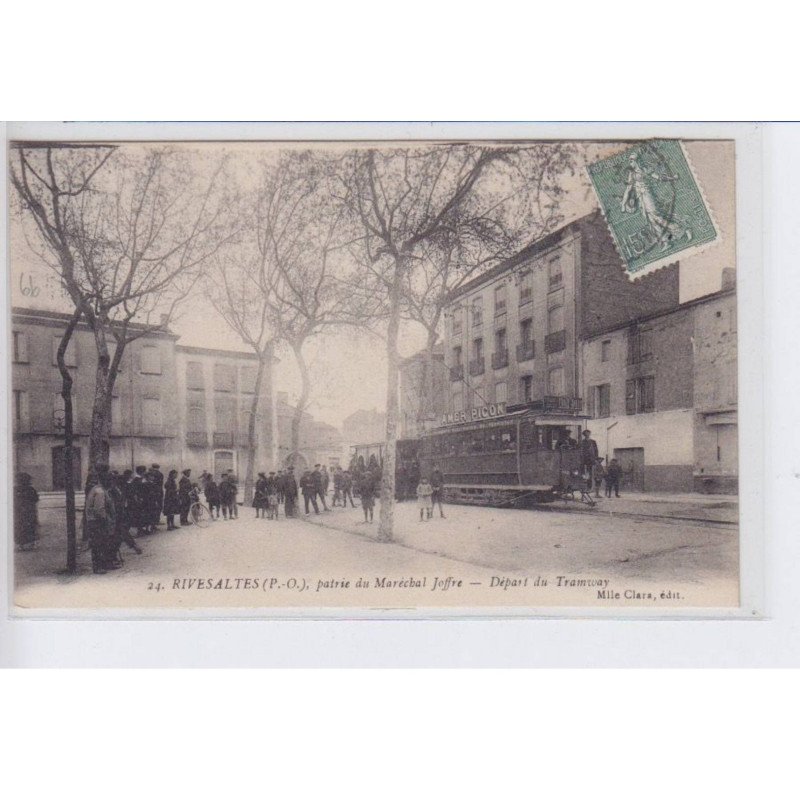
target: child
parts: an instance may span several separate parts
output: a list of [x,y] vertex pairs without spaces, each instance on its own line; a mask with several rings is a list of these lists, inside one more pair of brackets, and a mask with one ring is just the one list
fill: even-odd
[[432,498],[433,492],[433,488],[428,478],[424,475],[421,479],[416,491],[420,515],[420,522],[424,519],[431,519],[433,511],[433,503]]

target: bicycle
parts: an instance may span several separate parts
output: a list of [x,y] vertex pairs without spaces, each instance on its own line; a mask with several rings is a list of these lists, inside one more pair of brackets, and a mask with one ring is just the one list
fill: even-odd
[[202,528],[208,527],[212,518],[211,513],[205,505],[197,501],[192,504],[188,516],[192,523],[197,525]]

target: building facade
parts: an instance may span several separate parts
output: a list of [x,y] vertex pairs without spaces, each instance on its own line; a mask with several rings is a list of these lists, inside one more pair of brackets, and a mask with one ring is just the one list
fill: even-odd
[[423,433],[440,424],[441,417],[447,410],[446,400],[448,391],[448,373],[445,363],[443,344],[439,343],[433,349],[430,375],[426,374],[427,351],[421,351],[408,358],[402,360],[400,366],[400,438],[417,438]]
[[510,407],[536,404],[551,411],[580,412],[583,408],[580,341],[607,322],[626,321],[631,315],[665,310],[678,305],[678,265],[672,265],[635,282],[629,281],[601,215],[595,212],[527,246],[520,254],[472,280],[451,295],[445,313],[445,357],[449,370],[448,413],[456,414],[468,409],[503,403]]
[[736,492],[738,471],[736,409],[736,290],[731,287],[687,303],[672,312],[644,317],[625,326],[601,332],[584,340],[582,350],[584,387],[591,428],[601,454],[607,461],[615,457],[623,469],[623,485],[630,490],[677,492]]
[[[179,345],[175,346],[176,360],[176,389],[180,404],[180,464],[199,475],[204,469],[217,477],[231,469],[244,478],[249,451],[249,424],[255,396],[258,362],[255,353],[229,351]],[[256,441],[256,473],[275,463],[274,443],[276,426],[272,401],[272,369],[265,368],[260,387],[255,429]]]
[[[737,311],[735,291],[728,288],[695,308],[694,329],[694,438],[695,452],[693,478],[695,491],[717,493],[736,493],[738,489],[738,410]],[[728,273],[725,282],[730,286],[734,277]]]
[[375,409],[369,410],[359,409],[344,419],[342,429],[345,445],[349,448],[355,445],[384,441],[386,434],[386,414]]
[[[109,463],[112,469],[121,471],[157,462],[163,468],[193,469],[197,475],[204,469],[217,474],[228,469],[244,472],[248,447],[247,431],[255,381],[256,356],[250,353],[180,346],[175,335],[166,331],[148,331],[126,346],[112,395]],[[15,470],[29,473],[40,492],[64,490],[63,447],[64,409],[56,352],[69,317],[55,312],[14,309],[12,313],[12,415]],[[65,356],[73,379],[74,441],[74,485],[83,485],[88,472],[89,438],[98,354],[92,333],[85,324],[77,326]],[[266,468],[273,462],[273,430],[271,403],[271,369],[263,380],[257,426],[257,463]]]
[[301,416],[298,448],[292,448],[292,425],[296,409],[288,402],[288,393],[282,391],[277,393],[277,421],[279,436],[278,462],[281,467],[293,466],[297,472],[311,468],[317,463],[323,464],[330,468],[343,465],[346,458],[346,452],[341,433],[336,427],[315,419],[310,413],[303,412]]

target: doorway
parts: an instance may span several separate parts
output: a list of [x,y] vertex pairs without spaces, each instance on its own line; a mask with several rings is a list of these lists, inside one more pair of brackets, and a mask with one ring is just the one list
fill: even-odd
[[235,469],[235,464],[234,453],[231,451],[214,451],[214,469],[213,471],[214,478],[217,482],[221,475]]
[[[64,446],[57,446],[52,448],[52,486],[54,491],[65,491],[66,487],[65,483],[64,466]],[[77,490],[82,487],[81,474],[81,448],[73,446],[73,487]]]
[[645,491],[644,458],[644,448],[614,448],[614,456],[620,465],[622,473],[620,483],[621,490],[641,492]]

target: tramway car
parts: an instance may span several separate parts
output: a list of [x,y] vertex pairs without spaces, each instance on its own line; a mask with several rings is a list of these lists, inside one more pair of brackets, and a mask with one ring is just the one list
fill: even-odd
[[[395,482],[397,499],[402,500],[415,497],[420,475],[419,467],[418,454],[420,439],[398,439],[396,446]],[[356,468],[360,458],[363,467],[368,467],[370,460],[373,455],[379,466],[383,469],[383,456],[385,443],[379,443],[352,445],[351,468]]]
[[429,432],[422,437],[419,453],[420,471],[429,475],[436,466],[444,476],[445,498],[448,502],[506,507],[526,507],[570,496],[586,486],[578,444],[582,427],[587,417],[578,414],[578,402],[561,410],[564,403],[550,402],[546,399],[521,406],[493,407],[468,414],[461,413],[460,419]]

